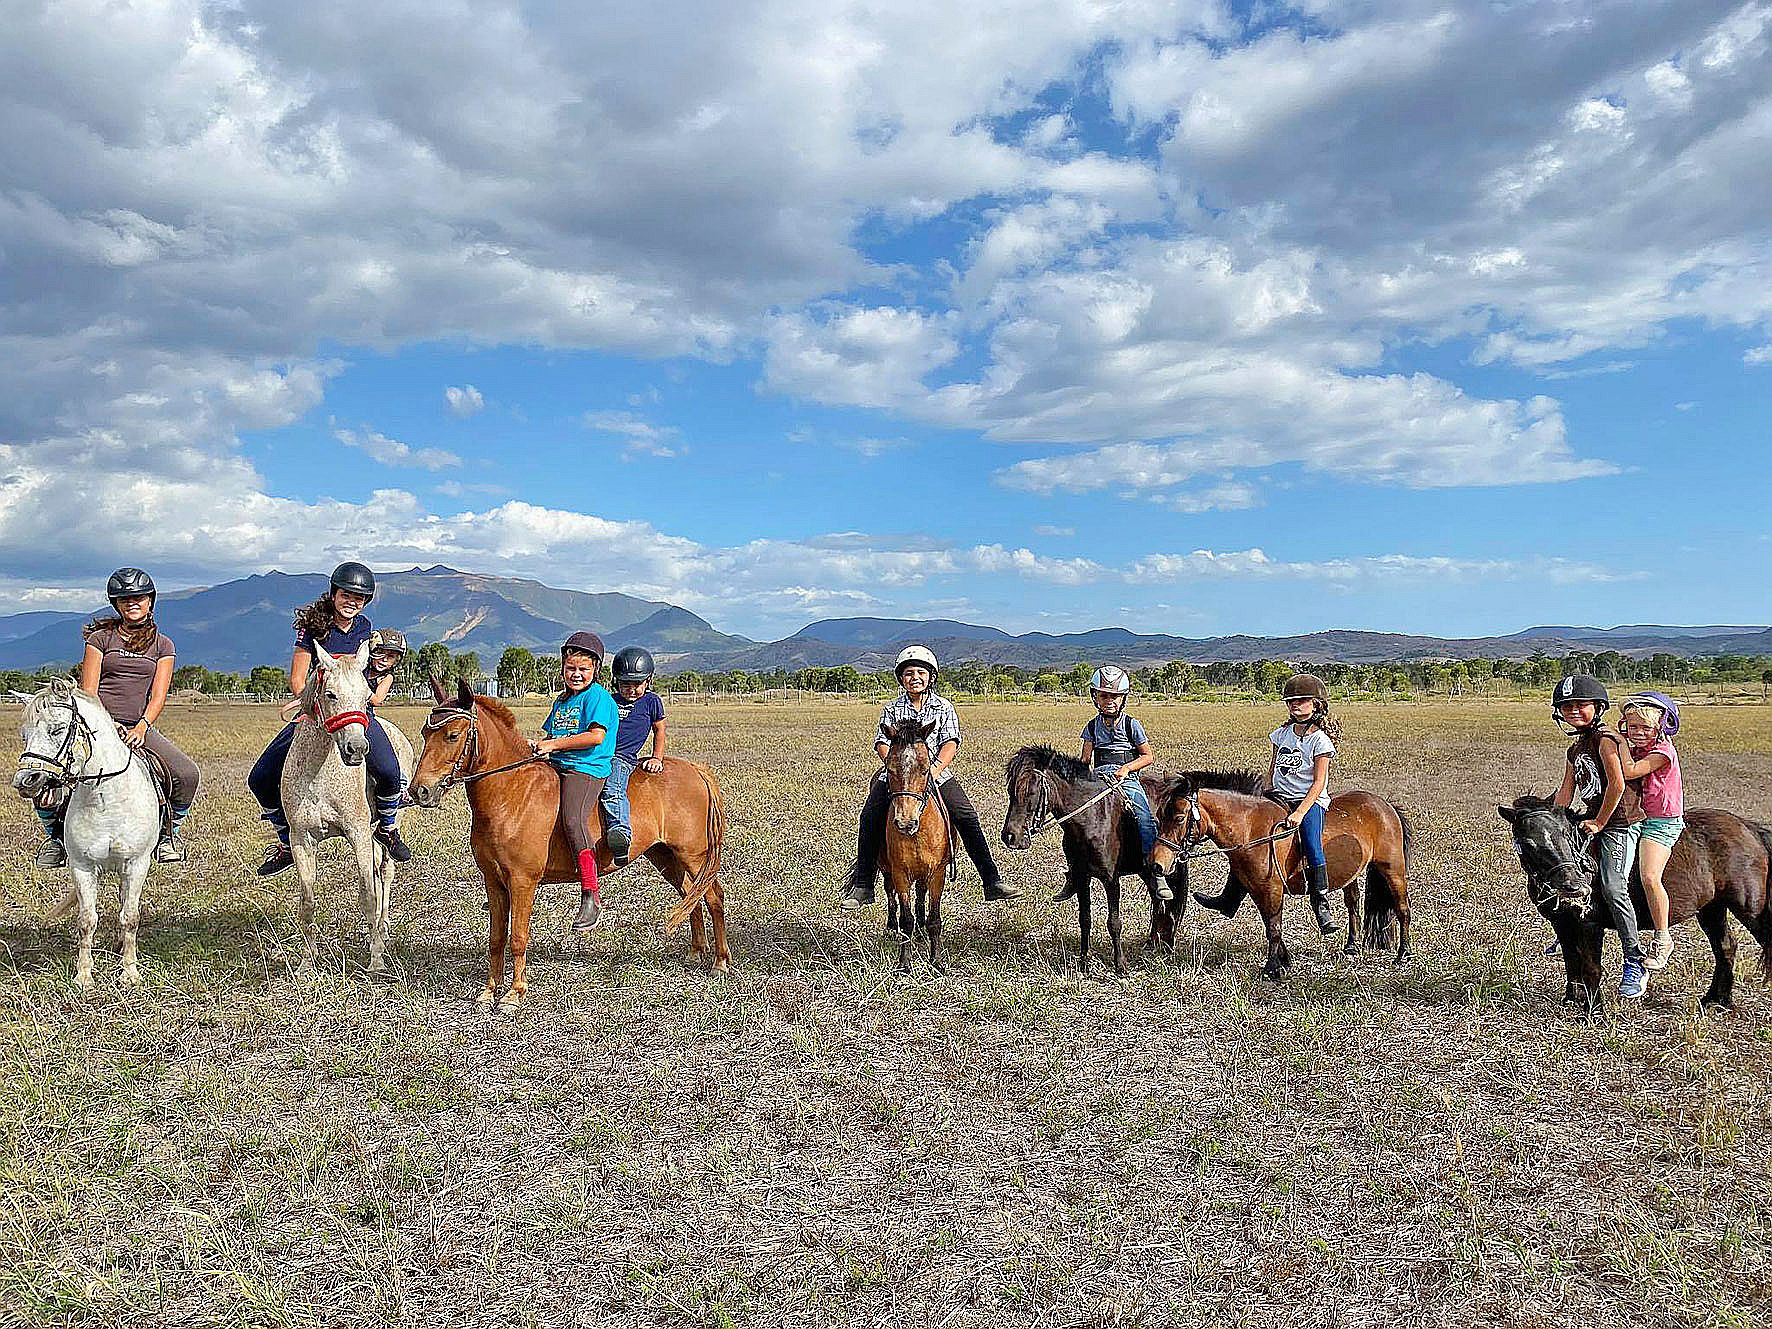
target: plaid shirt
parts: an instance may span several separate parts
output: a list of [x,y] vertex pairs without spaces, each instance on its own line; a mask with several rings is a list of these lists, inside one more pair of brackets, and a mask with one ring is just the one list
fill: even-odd
[[[885,732],[887,725],[897,726],[907,722],[919,725],[934,720],[935,726],[925,744],[932,761],[947,742],[960,743],[961,734],[957,716],[951,703],[937,694],[928,693],[921,711],[915,707],[906,693],[902,693],[883,707],[876,742],[888,742]],[[936,782],[941,784],[952,778],[951,770],[943,768]]]

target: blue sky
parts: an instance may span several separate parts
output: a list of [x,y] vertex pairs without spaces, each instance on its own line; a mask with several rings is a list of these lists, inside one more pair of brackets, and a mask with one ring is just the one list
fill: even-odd
[[1768,622],[1765,448],[1772,368],[1772,241],[1754,182],[1772,178],[1772,5],[1325,3],[1278,6],[997,2],[987,11],[804,3],[688,5],[674,17],[515,5],[142,5],[124,14],[27,19],[0,69],[0,610],[86,605],[112,565],[139,562],[171,586],[364,556],[381,569],[435,563],[673,600],[732,632],[775,637],[826,614],[928,614],[1057,631],[1116,624],[1186,635],[1356,627],[1473,635],[1544,622]]

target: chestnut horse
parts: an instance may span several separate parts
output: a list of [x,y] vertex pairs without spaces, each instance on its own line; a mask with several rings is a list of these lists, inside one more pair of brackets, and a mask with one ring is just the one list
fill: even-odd
[[[1267,951],[1264,975],[1277,980],[1292,961],[1280,928],[1285,893],[1304,895],[1303,856],[1295,836],[1275,830],[1289,810],[1264,794],[1264,779],[1250,771],[1188,772],[1170,783],[1157,810],[1159,834],[1151,863],[1165,873],[1182,859],[1199,856],[1198,845],[1207,840],[1227,853],[1231,872],[1225,890],[1217,896],[1193,895],[1200,904],[1232,917],[1246,896],[1254,898],[1266,929]],[[1341,882],[1348,914],[1347,956],[1359,953],[1356,919],[1361,910],[1358,876],[1365,872],[1364,939],[1368,948],[1387,947],[1393,924],[1398,935],[1395,965],[1402,966],[1410,960],[1407,860],[1412,848],[1412,828],[1399,807],[1367,791],[1353,790],[1334,796],[1325,816],[1323,838],[1331,887]]]
[[[1700,1000],[1700,1009],[1731,1007],[1734,980],[1731,914],[1740,920],[1760,946],[1763,973],[1772,959],[1772,886],[1768,878],[1772,855],[1772,830],[1719,809],[1699,808],[1685,812],[1686,824],[1664,869],[1663,884],[1669,898],[1669,924],[1695,919],[1709,941],[1716,961],[1710,986]],[[1523,795],[1497,810],[1512,829],[1515,849],[1526,875],[1529,897],[1557,934],[1566,969],[1565,1001],[1594,1010],[1599,1004],[1602,954],[1607,925],[1591,898],[1598,865],[1589,852],[1592,838],[1580,828],[1580,815],[1540,797]],[[1649,917],[1639,878],[1633,873],[1630,885],[1633,905],[1641,927],[1649,927]]]
[[[510,710],[493,699],[474,695],[463,683],[452,699],[432,680],[438,703],[424,725],[424,745],[408,792],[416,806],[435,808],[453,783],[465,784],[471,813],[470,844],[486,886],[490,919],[488,979],[477,1001],[487,1006],[497,998],[509,942],[513,978],[500,1004],[509,1011],[519,1005],[527,991],[526,962],[534,897],[539,883],[579,881],[577,865],[559,821],[559,779],[552,765],[533,755]],[[718,782],[707,766],[669,757],[660,775],[636,769],[630,783],[633,858],[646,857],[684,898],[666,921],[667,931],[689,921],[691,956],[704,956],[707,945],[700,908],[705,906],[712,929],[714,969],[725,973],[730,961],[725,932],[724,888],[719,876],[725,822]],[[607,849],[598,843],[598,873],[616,870]]]
[[911,721],[881,729],[888,744],[884,770],[890,797],[890,814],[880,860],[887,887],[886,927],[899,933],[899,971],[908,975],[911,938],[916,926],[926,927],[931,967],[938,973],[945,972],[938,950],[942,928],[940,905],[945,879],[952,861],[951,829],[938,789],[930,779],[930,756],[926,742],[936,726],[933,720],[919,724]]
[[[1187,870],[1183,860],[1170,881],[1171,900],[1160,899],[1156,871],[1146,860],[1136,820],[1122,796],[1106,792],[1106,782],[1080,760],[1043,744],[1020,748],[1006,766],[1008,809],[1001,838],[1008,848],[1026,851],[1037,833],[1059,824],[1066,863],[1066,888],[1077,900],[1079,923],[1079,974],[1091,973],[1091,881],[1102,881],[1108,908],[1107,923],[1116,974],[1123,977],[1128,973],[1122,945],[1121,878],[1132,874],[1144,881],[1151,904],[1151,943],[1174,949],[1177,922],[1185,907]],[[1154,809],[1166,779],[1149,769],[1139,775]]]

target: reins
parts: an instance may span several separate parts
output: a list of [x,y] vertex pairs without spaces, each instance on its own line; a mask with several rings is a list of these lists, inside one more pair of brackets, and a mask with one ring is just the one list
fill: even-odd
[[[54,784],[64,786],[84,783],[99,784],[126,773],[140,754],[128,748],[126,762],[117,769],[90,774],[83,772],[84,764],[93,757],[96,734],[71,696],[65,703],[52,700],[48,704],[65,704],[69,711],[71,722],[61,745],[52,757],[26,750],[19,755],[18,764],[22,767],[27,760],[40,764],[45,773],[50,775]],[[86,755],[77,757],[76,751],[81,739],[85,741]]]
[[[1197,799],[1190,796],[1188,814],[1181,842],[1158,833],[1155,841],[1178,853],[1182,862],[1220,855],[1228,856],[1248,849],[1274,844],[1294,835],[1298,829],[1295,825],[1235,846],[1209,845],[1203,848],[1194,848],[1200,842],[1194,831],[1200,820]],[[1270,851],[1270,858],[1274,857],[1274,851]]]
[[455,718],[465,718],[468,722],[468,733],[449,770],[436,785],[438,799],[454,784],[464,785],[544,761],[546,757],[534,752],[516,761],[483,771],[464,771],[464,767],[470,764],[470,749],[476,758],[479,751],[477,713],[471,708],[437,707],[422,727],[423,734],[433,732]]
[[1055,816],[1050,813],[1050,786],[1048,782],[1049,771],[1036,768],[1035,773],[1039,776],[1040,804],[1034,818],[1035,823],[1027,832],[1031,837],[1062,825],[1113,794],[1122,793],[1117,782],[1109,780],[1106,788],[1069,812]]

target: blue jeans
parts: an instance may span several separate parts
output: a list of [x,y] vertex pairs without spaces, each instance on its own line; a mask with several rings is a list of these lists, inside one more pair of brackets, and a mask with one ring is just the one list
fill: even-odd
[[[247,778],[248,787],[260,805],[262,818],[272,825],[281,841],[288,844],[288,825],[281,803],[281,776],[296,729],[296,722],[290,722],[274,737],[254,764]],[[375,808],[380,825],[385,829],[393,827],[402,791],[402,782],[398,759],[384,729],[375,721],[371,710],[372,721],[367,727],[369,751],[366,763],[373,781]]]
[[1136,776],[1120,779],[1120,788],[1126,799],[1127,808],[1131,811],[1137,823],[1144,856],[1148,857],[1155,847],[1158,833],[1157,823],[1146,793]]
[[606,834],[611,827],[619,827],[631,836],[631,812],[628,795],[628,784],[636,765],[633,761],[617,756],[612,756],[610,770],[599,796]]
[[1300,849],[1307,863],[1315,867],[1326,867],[1326,856],[1323,844],[1323,831],[1325,810],[1319,801],[1312,804],[1299,821],[1297,836]]

